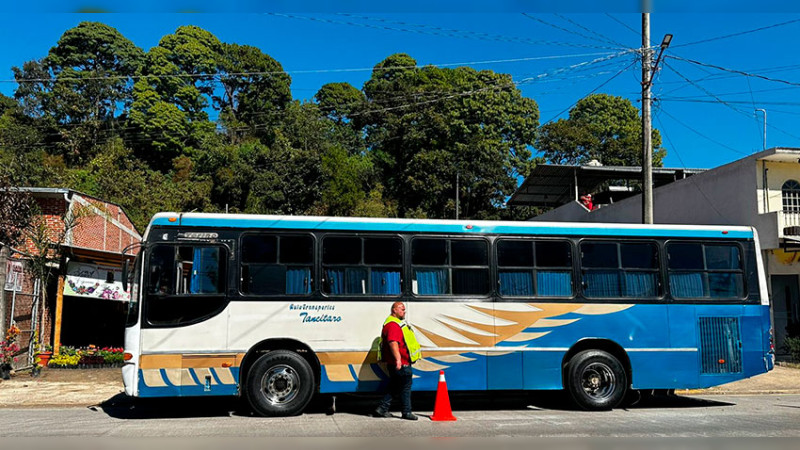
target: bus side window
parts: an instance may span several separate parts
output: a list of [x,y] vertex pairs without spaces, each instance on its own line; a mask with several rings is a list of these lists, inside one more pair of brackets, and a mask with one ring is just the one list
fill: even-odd
[[323,251],[322,262],[324,275],[323,290],[326,294],[337,295],[399,295],[401,291],[402,241],[395,237],[350,237],[326,236],[322,244]]
[[312,287],[313,239],[306,235],[267,235],[249,234],[242,238],[241,288],[243,293],[261,295],[306,295],[310,293]]
[[742,268],[740,249],[736,244],[697,243],[669,243],[667,247],[670,290],[673,297],[681,299],[741,299],[744,295],[744,272]]
[[478,295],[483,296],[489,293],[491,289],[489,278],[488,243],[482,239],[453,239],[431,238],[415,238],[412,242],[412,268],[413,272],[412,285],[414,293],[420,295]]

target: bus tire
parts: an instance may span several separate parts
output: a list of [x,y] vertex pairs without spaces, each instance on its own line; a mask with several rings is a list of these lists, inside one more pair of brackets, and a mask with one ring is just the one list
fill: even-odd
[[249,403],[255,413],[264,416],[273,417],[298,415],[303,411],[310,401],[314,392],[315,382],[312,368],[306,360],[295,352],[284,350],[275,350],[264,354],[255,361],[248,373],[246,385],[246,395]]
[[597,350],[585,350],[571,358],[567,366],[567,389],[575,402],[581,409],[593,411],[609,410],[617,406],[622,402],[626,395],[628,385],[627,376],[623,366],[615,357],[605,351]]

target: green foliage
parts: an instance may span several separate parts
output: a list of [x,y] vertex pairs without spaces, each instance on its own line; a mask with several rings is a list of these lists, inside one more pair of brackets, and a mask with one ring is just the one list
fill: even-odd
[[800,336],[789,336],[784,339],[784,346],[786,350],[789,354],[793,362],[800,362]]
[[282,113],[291,100],[290,79],[278,62],[255,47],[235,44],[222,44],[218,67],[221,74],[222,94],[213,97],[216,107],[221,111],[220,116],[227,126],[228,133],[232,140],[239,141],[247,132],[268,139],[272,136],[272,130],[280,123]]
[[[347,83],[329,83],[321,87],[311,103],[292,100],[290,79],[278,61],[253,46],[222,42],[206,30],[193,26],[181,26],[145,53],[107,24],[84,22],[66,31],[46,56],[12,69],[19,85],[13,99],[0,95],[0,165],[13,175],[13,184],[72,188],[122,205],[141,231],[154,213],[165,210],[187,211],[453,218],[459,197],[460,218],[524,218],[521,211],[505,208],[503,203],[533,164],[530,149],[536,138],[539,116],[535,101],[523,97],[508,75],[468,68],[417,67],[416,61],[407,54],[394,54],[375,65],[371,78],[360,89]],[[586,134],[587,146],[594,143]]]
[[[603,94],[594,94],[579,100],[569,113],[569,119],[563,119],[543,125],[536,145],[539,150],[543,152],[546,160],[556,164],[581,165],[595,159],[606,165],[619,166],[641,165],[642,156],[641,147],[642,136],[639,110],[628,100],[620,97]],[[666,150],[661,147],[661,137],[658,130],[653,129],[652,136],[654,166],[661,166]]]
[[[398,204],[398,211],[401,216],[425,216],[433,218],[455,217],[455,196],[459,197],[461,217],[482,217],[498,206],[516,187],[516,176],[528,174],[531,154],[528,148],[534,141],[539,116],[536,102],[522,96],[508,75],[462,67],[454,69],[431,67],[416,68],[416,60],[405,54],[395,54],[376,65],[371,78],[364,86],[367,102],[365,109],[352,116],[354,124],[364,129],[388,196]],[[460,188],[456,194],[456,178]]]
[[110,26],[94,22],[82,22],[77,27],[67,30],[43,60],[26,62],[21,69],[14,67],[15,78],[38,80],[21,82],[16,94],[28,112],[37,117],[46,117],[58,124],[58,138],[51,143],[71,163],[80,164],[90,157],[118,116],[130,102],[131,77],[138,73],[144,61],[144,52]]
[[348,83],[329,83],[322,86],[319,91],[315,94],[315,99],[318,103],[321,111],[330,118],[338,123],[344,122],[346,118],[359,111],[364,109],[366,105],[366,99],[363,93]]

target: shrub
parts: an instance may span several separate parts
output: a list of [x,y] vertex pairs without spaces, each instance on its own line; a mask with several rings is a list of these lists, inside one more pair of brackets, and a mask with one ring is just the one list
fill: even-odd
[[784,341],[784,346],[790,355],[793,362],[800,362],[800,336],[796,336],[792,337],[786,337]]

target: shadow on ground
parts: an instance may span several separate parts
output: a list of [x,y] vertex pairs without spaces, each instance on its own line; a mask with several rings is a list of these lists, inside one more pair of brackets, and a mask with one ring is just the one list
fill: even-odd
[[[136,399],[119,394],[92,408],[101,411],[114,418],[139,420],[173,418],[247,416],[253,415],[246,400],[226,397],[194,398],[176,398]],[[565,393],[557,391],[527,391],[523,392],[456,392],[449,394],[453,411],[490,411],[553,410],[564,411],[577,410]],[[320,415],[337,413],[369,416],[380,398],[376,395],[360,394],[344,394],[335,396],[335,411],[331,409],[334,402],[332,395],[317,395],[306,408],[305,415]],[[643,393],[633,392],[620,409],[630,410],[654,408],[703,408],[729,406],[734,404],[700,398],[661,393]],[[435,393],[430,392],[413,393],[412,402],[416,411],[430,411],[434,409]]]

